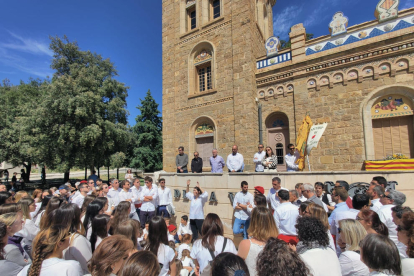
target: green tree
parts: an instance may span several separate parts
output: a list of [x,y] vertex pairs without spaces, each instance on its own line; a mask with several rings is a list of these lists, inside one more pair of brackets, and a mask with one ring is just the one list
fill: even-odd
[[156,171],[162,169],[162,119],[159,115],[158,105],[152,96],[149,89],[144,100],[141,100],[141,104],[137,108],[139,109],[141,114],[136,117],[136,123],[132,128],[133,135],[135,135],[136,143],[133,150],[133,155],[130,161],[130,167],[143,169],[146,171]]
[[119,152],[112,154],[110,157],[110,161],[111,167],[116,168],[117,170],[117,179],[119,179],[119,168],[123,166],[125,162],[126,158],[126,157],[125,153],[121,152]]
[[75,166],[88,168],[94,171],[94,167],[109,163],[105,161],[114,153],[125,151],[130,141],[130,135],[127,128],[127,119],[126,100],[128,87],[116,80],[117,72],[112,62],[108,59],[103,59],[101,55],[87,51],[81,51],[76,42],[70,42],[66,36],[62,39],[55,37],[51,37],[50,49],[54,52],[51,68],[55,70],[51,83],[47,87],[45,94],[33,117],[31,128],[32,145],[38,147],[42,154],[42,159],[46,160],[47,165],[52,168],[58,168],[65,171],[65,180],[69,178],[69,170]]
[[[280,50],[286,49],[291,47],[291,40],[289,39],[288,41],[282,40],[280,40]],[[306,32],[306,37],[305,39],[306,41],[312,39],[313,39],[314,35],[315,34],[307,33]]]

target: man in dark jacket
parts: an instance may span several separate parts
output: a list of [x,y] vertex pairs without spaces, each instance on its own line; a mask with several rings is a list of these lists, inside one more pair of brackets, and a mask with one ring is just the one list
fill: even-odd
[[191,165],[191,169],[192,173],[202,173],[203,163],[202,159],[199,157],[199,153],[198,152],[194,152],[194,158],[192,160]]

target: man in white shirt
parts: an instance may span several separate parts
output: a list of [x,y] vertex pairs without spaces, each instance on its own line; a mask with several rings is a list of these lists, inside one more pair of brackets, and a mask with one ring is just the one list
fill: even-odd
[[140,217],[141,227],[145,229],[145,223],[147,220],[150,221],[152,217],[156,216],[156,207],[158,195],[158,191],[157,186],[152,184],[153,181],[151,177],[147,176],[146,176],[144,180],[145,184],[141,191],[139,198],[142,202],[141,210],[140,213]]
[[293,144],[289,144],[287,147],[288,153],[284,158],[285,158],[286,168],[287,166],[287,172],[294,172],[298,170],[298,164],[296,164],[297,159],[299,158],[299,154],[296,150],[295,146]]
[[133,178],[133,186],[131,189],[131,190],[133,193],[136,200],[133,203],[135,208],[138,215],[139,217],[140,213],[141,202],[139,199],[140,194],[142,189],[140,183],[140,179],[136,178]]
[[187,215],[183,215],[181,218],[181,222],[178,229],[177,234],[180,241],[182,241],[183,235],[187,234],[192,235],[192,233],[189,222],[188,221],[188,217]]
[[[235,219],[233,227],[233,232],[235,235],[243,233],[243,238],[246,239],[248,238],[247,231],[249,227],[250,223],[250,218],[247,212],[247,206],[254,202],[254,199],[252,194],[248,192],[248,183],[245,181],[241,181],[241,191],[236,194],[233,203],[233,207],[235,210],[235,214],[234,212]],[[243,228],[240,227],[243,225]]]
[[298,192],[294,189],[289,191],[289,202],[290,202],[297,207],[301,207],[300,206],[302,202],[302,201],[298,199]]
[[288,242],[291,240],[297,241],[297,234],[295,226],[296,225],[296,221],[299,215],[298,207],[289,202],[289,191],[283,190],[278,191],[278,196],[280,200],[280,205],[276,209],[273,216],[275,220],[276,225],[279,230],[279,234],[278,238]]
[[119,187],[119,182],[118,180],[113,178],[114,179],[110,179],[111,188],[109,190],[107,194],[107,197],[110,198],[112,203],[115,207],[118,206],[119,202],[120,202],[119,195],[122,189],[120,188]]
[[244,156],[239,153],[238,152],[238,146],[236,145],[235,144],[232,148],[232,154],[228,155],[226,164],[229,172],[243,172],[244,165],[244,161],[243,157]]
[[[401,245],[398,240],[397,233],[397,225],[394,223],[392,213],[392,208],[395,206],[404,204],[406,200],[406,196],[403,193],[396,191],[391,190],[386,192],[382,195],[380,200],[383,205],[377,213],[381,221],[387,226],[389,233],[389,238],[396,244],[397,248],[402,246]],[[402,255],[400,252],[400,256]]]
[[264,172],[264,166],[262,165],[262,161],[266,154],[264,150],[263,151],[264,147],[262,144],[259,144],[258,147],[258,152],[254,154],[254,158],[253,161],[255,164],[255,172]]
[[112,200],[109,196],[108,198],[109,187],[108,184],[102,184],[102,186],[103,196],[107,198],[108,202],[108,208],[105,212],[107,213],[105,214],[111,215],[113,211],[115,208],[114,203],[113,205]]
[[71,201],[75,204],[80,208],[82,207],[84,200],[88,192],[89,191],[88,186],[86,183],[83,183],[78,186],[79,191],[79,195]]
[[284,190],[288,191],[288,189],[284,188],[281,187],[281,179],[278,177],[274,177],[272,180],[272,187],[269,191],[269,193],[267,196],[267,200],[269,209],[274,211],[280,204],[280,200],[277,196],[277,192],[280,190]]
[[297,198],[302,202],[308,201],[307,200],[307,198],[303,196],[302,191],[303,183],[298,183],[295,185],[295,189],[297,192],[299,197]]
[[385,192],[383,187],[382,186],[371,183],[368,190],[367,189],[366,194],[370,197],[372,205],[370,209],[378,213],[379,209],[383,206],[380,201],[380,198],[384,193]]
[[166,179],[163,178],[159,179],[159,183],[160,187],[158,189],[158,202],[157,215],[160,216],[166,217],[170,217],[170,215],[167,209],[167,205],[172,205],[172,194],[170,189],[166,187],[165,186],[165,180]]
[[138,215],[137,215],[134,203],[136,200],[135,196],[131,189],[130,188],[131,184],[130,184],[129,180],[123,180],[120,185],[120,186],[122,189],[119,194],[119,200],[122,201],[126,201],[130,203],[131,205],[130,209],[131,208],[129,217],[132,219],[139,221]]
[[93,191],[94,193],[95,189],[95,183],[93,179],[89,179],[88,182],[88,190],[89,190],[87,194],[89,195],[92,194]]

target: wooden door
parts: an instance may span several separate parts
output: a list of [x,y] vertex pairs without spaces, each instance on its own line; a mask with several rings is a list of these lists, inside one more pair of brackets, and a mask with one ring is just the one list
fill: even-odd
[[212,155],[212,151],[214,147],[214,138],[215,137],[211,136],[210,137],[196,138],[197,148],[198,153],[199,151],[200,157],[201,159],[202,157],[203,163],[203,167],[208,167],[209,165],[209,159]]
[[414,148],[413,143],[413,116],[402,116],[400,117],[376,119],[372,121],[374,140],[375,156],[376,160],[380,160],[390,155],[400,153],[404,154],[408,158],[413,158],[414,156],[413,152]]
[[270,146],[277,157],[278,161],[277,170],[280,171],[286,171],[286,166],[285,162],[284,157],[286,154],[286,150],[287,146],[289,143],[289,131],[287,127],[280,127],[273,129],[269,130],[268,135],[268,145]]

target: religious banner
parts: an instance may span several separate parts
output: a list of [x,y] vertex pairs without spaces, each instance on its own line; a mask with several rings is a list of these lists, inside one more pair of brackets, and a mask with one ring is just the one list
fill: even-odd
[[376,7],[375,16],[379,21],[380,23],[388,20],[393,19],[398,17],[398,8],[400,1],[401,0],[380,0]]
[[327,126],[327,123],[322,123],[324,124],[313,125],[310,130],[307,141],[307,147],[306,149],[307,155],[310,155],[310,153],[312,149],[317,147],[318,143],[322,136]]
[[214,127],[207,123],[204,123],[202,124],[196,128],[195,135],[196,138],[198,138],[212,136],[214,135]]
[[311,119],[309,115],[306,115],[299,130],[296,142],[296,147],[300,154],[300,156],[296,162],[298,165],[298,170],[302,171],[304,169],[305,163],[305,156],[307,155],[306,151],[307,145],[307,141],[310,130],[311,129],[313,124]]
[[413,109],[411,100],[401,95],[386,95],[388,96],[381,97],[374,103],[371,109],[371,115],[372,119],[388,118],[393,117],[404,116],[409,115],[413,115]]

